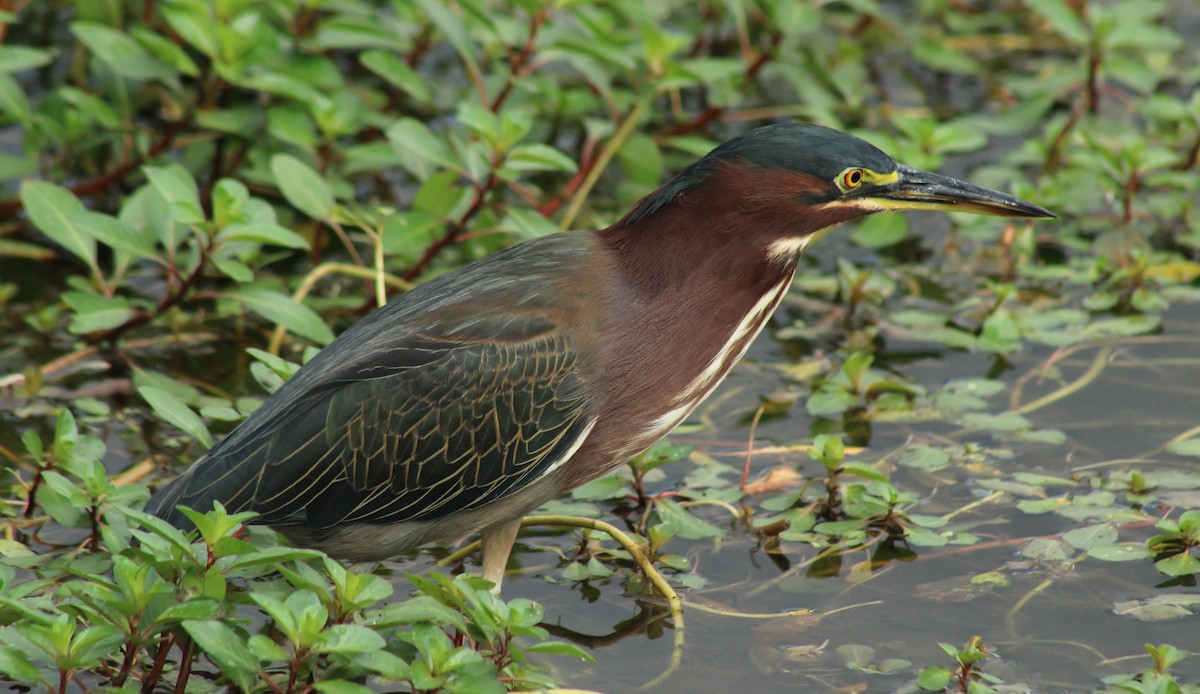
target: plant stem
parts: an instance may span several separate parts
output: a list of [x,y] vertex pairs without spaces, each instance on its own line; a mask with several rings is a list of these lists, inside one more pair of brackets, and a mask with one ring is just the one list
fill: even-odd
[[184,694],[187,690],[187,684],[190,674],[194,644],[193,640],[185,637],[183,640],[183,645],[179,669],[174,690],[174,694]]
[[573,197],[559,226],[561,231],[570,229],[591,190],[615,154],[632,134],[642,117],[652,97],[644,94],[638,100],[617,131],[598,155],[596,162]]

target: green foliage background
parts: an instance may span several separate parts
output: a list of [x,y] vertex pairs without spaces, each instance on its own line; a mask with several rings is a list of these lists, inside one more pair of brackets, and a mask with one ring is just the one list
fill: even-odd
[[[496,601],[465,580],[417,582],[415,602],[378,607],[391,590],[312,554],[276,547],[272,538],[235,539],[236,524],[216,514],[199,545],[138,514],[150,470],[191,460],[262,400],[251,379],[274,388],[306,354],[390,294],[522,239],[569,229],[605,227],[677,169],[729,136],[761,123],[793,118],[855,131],[911,166],[968,173],[975,182],[1007,189],[1061,215],[1054,227],[957,218],[935,239],[916,237],[903,216],[874,217],[850,231],[859,259],[810,259],[797,284],[818,318],[781,331],[794,339],[832,341],[833,362],[793,372],[820,427],[860,439],[864,417],[964,403],[964,391],[932,393],[869,367],[882,339],[920,336],[943,346],[1009,355],[1038,344],[1064,348],[1157,331],[1169,305],[1199,299],[1200,59],[1191,39],[1200,28],[1195,3],[1142,0],[846,1],[754,0],[658,1],[424,0],[9,0],[0,9],[0,458],[5,466],[0,671],[8,680],[52,689],[170,685],[196,652],[226,673],[221,681],[194,676],[191,687],[341,692],[388,680],[415,691],[479,691],[549,685],[553,679],[526,663],[525,651],[580,654],[537,631],[537,606]],[[1170,576],[1197,574],[1194,518],[1166,530]],[[658,544],[682,532],[709,533],[678,506],[660,505]],[[1016,413],[975,414],[969,424],[1049,440]],[[855,529],[892,514],[902,497],[867,493]],[[287,577],[251,592],[244,581],[279,562]],[[600,563],[573,563],[566,576],[581,579],[611,571]],[[256,609],[259,626],[235,618],[239,610]],[[1195,439],[1172,442],[1186,456]]]

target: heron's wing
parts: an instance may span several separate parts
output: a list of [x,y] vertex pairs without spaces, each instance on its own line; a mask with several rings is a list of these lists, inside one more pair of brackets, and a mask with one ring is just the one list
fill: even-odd
[[[556,334],[520,343],[484,343],[448,349],[438,358],[416,367],[401,368],[393,374],[345,383],[319,408],[323,427],[306,427],[307,438],[292,450],[283,450],[274,441],[254,501],[267,520],[292,518],[303,508],[309,525],[320,529],[344,522],[390,522],[433,519],[481,506],[504,497],[540,477],[576,449],[589,428],[583,386],[575,370],[576,356],[565,339]],[[270,479],[287,479],[289,484],[263,484]]]
[[374,354],[354,354],[354,362],[331,372],[320,384],[266,422],[255,422],[250,436],[235,437],[189,471],[188,491],[174,502],[209,507],[213,498],[232,510],[254,510],[268,523],[304,523],[316,531],[346,522],[383,523],[432,519],[483,506],[517,491],[566,460],[590,430],[585,389],[577,371],[578,359],[568,339],[554,331],[526,340],[462,342],[417,337]]
[[598,374],[598,298],[604,292],[603,272],[598,269],[594,239],[584,233],[543,238],[517,246],[417,288],[359,322],[318,354],[246,421],[152,500],[149,510],[178,524],[187,524],[175,505],[207,510],[218,500],[230,511],[255,510],[267,523],[304,524],[317,531],[344,522],[380,523],[435,519],[505,498],[564,462],[582,443],[595,421],[588,393]]

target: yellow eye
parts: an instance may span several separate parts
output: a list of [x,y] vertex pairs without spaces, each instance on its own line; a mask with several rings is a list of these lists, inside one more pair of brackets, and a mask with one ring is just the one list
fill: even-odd
[[843,174],[843,184],[846,189],[852,189],[857,187],[862,183],[864,176],[863,170],[855,168],[848,171]]

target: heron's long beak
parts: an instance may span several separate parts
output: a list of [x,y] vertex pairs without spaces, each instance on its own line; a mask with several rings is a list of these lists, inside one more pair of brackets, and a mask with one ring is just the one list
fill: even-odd
[[901,165],[896,169],[897,177],[894,182],[863,191],[863,197],[879,204],[888,210],[935,210],[958,211],[997,216],[1027,218],[1056,218],[1054,214],[1043,208],[1010,195],[938,174],[924,171]]

